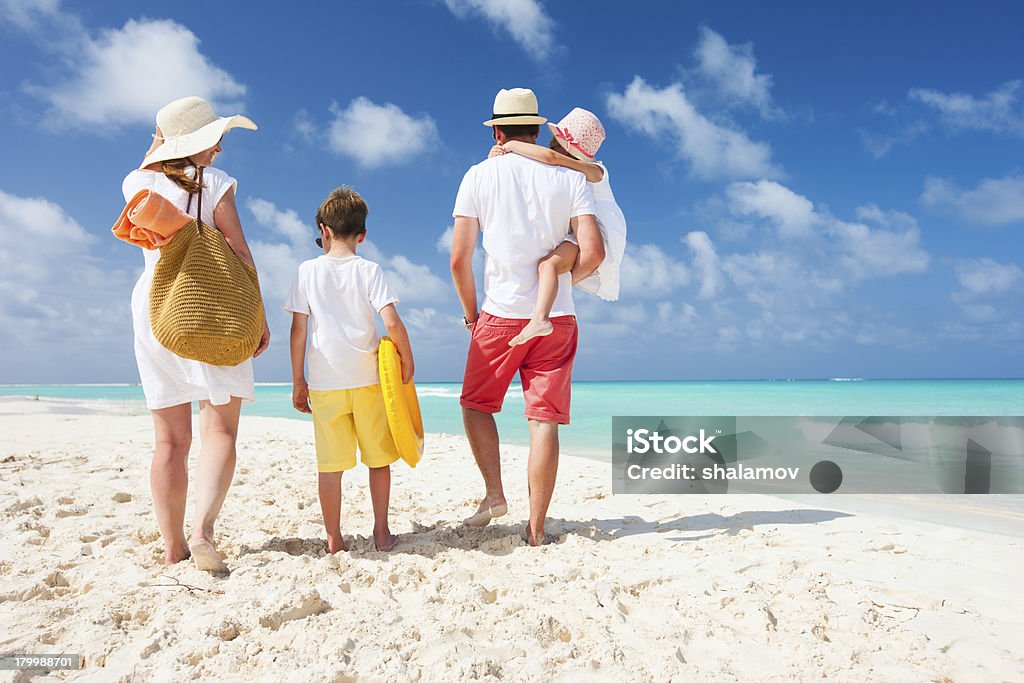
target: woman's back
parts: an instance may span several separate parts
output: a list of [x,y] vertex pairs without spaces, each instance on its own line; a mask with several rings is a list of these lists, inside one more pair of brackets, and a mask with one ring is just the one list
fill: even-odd
[[[136,193],[143,189],[148,189],[159,194],[173,203],[180,209],[194,216],[196,208],[196,197],[192,198],[192,206],[188,208],[188,193],[160,171],[134,170],[125,177],[122,186],[125,202],[129,201]],[[203,221],[209,225],[214,226],[213,216],[216,205],[228,189],[235,186],[236,181],[220,169],[209,167],[204,169],[203,178],[205,186],[203,192]],[[194,167],[188,167],[187,172],[190,177],[194,174]]]
[[[178,208],[195,217],[197,199],[194,195],[189,208],[189,194],[160,171],[134,170],[125,177],[122,186],[123,194],[126,202],[141,190],[146,189],[155,192],[171,202]],[[216,206],[228,190],[236,185],[236,181],[222,170],[210,167],[204,168],[203,179],[204,183],[202,209],[204,223],[215,227],[214,212]],[[151,268],[159,260],[159,250],[145,250],[144,254],[147,268]],[[194,172],[194,167],[188,167],[187,172],[190,177]]]

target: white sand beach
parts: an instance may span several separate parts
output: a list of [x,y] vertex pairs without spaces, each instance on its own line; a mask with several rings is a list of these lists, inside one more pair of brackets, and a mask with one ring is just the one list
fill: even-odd
[[[899,503],[820,497],[797,502],[766,496],[612,496],[608,464],[563,456],[548,528],[558,542],[539,549],[528,548],[520,537],[527,511],[524,448],[507,447],[502,458],[511,513],[481,530],[460,525],[483,488],[466,441],[460,436],[428,435],[426,454],[418,469],[395,465],[391,526],[401,539],[393,553],[376,553],[369,537],[372,521],[365,468],[346,475],[343,515],[352,551],[334,556],[324,555],[310,423],[285,419],[242,417],[237,474],[219,523],[219,546],[233,572],[222,578],[199,572],[188,562],[165,568],[147,484],[152,433],[149,415],[118,415],[116,405],[97,412],[69,402],[0,400],[0,653],[80,653],[86,666],[75,672],[54,672],[41,680],[536,681],[1001,681],[1024,680],[1024,586],[1024,520],[1013,512],[973,511],[969,527],[929,522],[918,504],[913,515],[899,515]],[[957,499],[934,498],[937,521],[955,519]],[[28,672],[0,672],[1,680],[32,680]]]

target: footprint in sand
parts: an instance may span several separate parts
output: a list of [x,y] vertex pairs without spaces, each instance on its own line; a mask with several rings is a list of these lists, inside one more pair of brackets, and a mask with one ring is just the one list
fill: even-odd
[[69,587],[70,583],[64,574],[58,571],[59,572],[53,572],[46,576],[43,581],[45,585],[52,588],[63,587]]
[[8,507],[6,511],[12,513],[20,512],[37,507],[42,506],[42,501],[37,497],[33,497],[31,498],[23,499]]
[[112,497],[113,502],[120,503],[126,503],[132,501],[132,495],[126,492],[116,492]]
[[330,605],[323,600],[319,592],[314,589],[306,592],[300,596],[298,602],[290,598],[260,618],[259,625],[272,630],[277,630],[286,622],[305,619],[311,616],[322,613],[330,609]]
[[214,636],[223,641],[232,641],[240,635],[242,630],[241,625],[233,619],[226,619],[210,630],[209,634]]
[[86,506],[76,505],[72,505],[68,507],[63,507],[56,510],[55,515],[58,518],[64,518],[69,517],[82,516],[88,513],[88,509]]

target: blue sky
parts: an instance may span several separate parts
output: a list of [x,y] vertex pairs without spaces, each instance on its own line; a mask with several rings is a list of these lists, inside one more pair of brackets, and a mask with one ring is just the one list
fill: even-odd
[[312,214],[330,188],[354,184],[370,204],[368,257],[380,261],[400,294],[421,380],[459,380],[467,341],[448,273],[445,237],[455,194],[464,170],[487,155],[490,130],[482,126],[499,87],[532,87],[552,121],[579,105],[600,115],[609,134],[601,152],[630,227],[621,301],[609,304],[577,293],[581,333],[576,379],[644,379],[886,377],[1021,377],[1023,368],[1024,76],[1018,3],[870,3],[559,3],[536,0],[307,3],[70,3],[57,0],[0,0],[0,128],[5,158],[0,170],[0,383],[136,382],[128,298],[143,261],[140,252],[111,238],[109,229],[123,205],[119,184],[149,146],[155,112],[164,103],[189,93],[208,97],[222,113],[246,113],[261,129],[229,133],[217,165],[237,178],[239,211],[260,270],[274,335],[270,351],[255,365],[258,381],[287,381],[287,316],[278,310],[298,262],[314,255]]

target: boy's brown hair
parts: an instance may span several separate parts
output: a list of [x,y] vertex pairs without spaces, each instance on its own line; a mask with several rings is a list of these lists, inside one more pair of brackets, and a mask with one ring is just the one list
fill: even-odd
[[320,206],[316,215],[317,225],[323,224],[327,226],[335,237],[346,238],[359,235],[366,232],[365,222],[368,214],[368,206],[362,198],[351,186],[343,185],[333,190],[328,197]]

